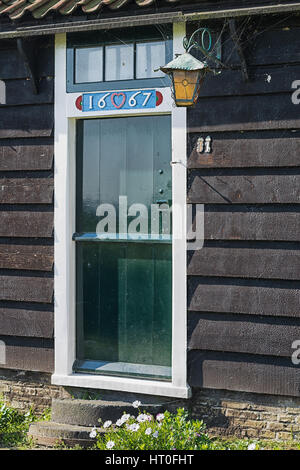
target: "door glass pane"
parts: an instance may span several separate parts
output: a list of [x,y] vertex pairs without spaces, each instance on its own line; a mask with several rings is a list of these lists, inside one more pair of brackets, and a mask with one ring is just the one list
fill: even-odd
[[164,77],[164,73],[160,71],[155,72],[156,69],[165,64],[165,43],[157,41],[155,42],[151,42],[137,43],[136,48],[137,59],[136,60],[136,79],[159,77]]
[[[97,225],[103,216],[96,211],[100,204],[110,204],[115,208],[116,218],[115,231],[119,233],[119,239],[114,242],[104,240],[76,242],[77,262],[77,354],[79,370],[94,368],[103,373],[135,375],[165,378],[170,376],[172,333],[172,243],[144,241],[152,229],[151,206],[156,203],[171,204],[171,131],[170,116],[134,117],[84,120],[78,122],[77,183],[77,232],[84,235],[95,234]],[[130,215],[126,221],[127,229],[139,215],[141,240],[137,242],[124,237],[120,219],[119,196],[126,198],[127,210]],[[146,212],[130,212],[135,204],[143,205]],[[172,231],[169,224],[169,236]]]
[[79,83],[98,82],[103,80],[103,47],[83,47],[81,48],[75,48],[75,82]]
[[[96,214],[97,208],[101,203],[109,203],[115,207],[117,217],[119,213],[119,196],[127,196],[128,207],[135,203],[143,204],[147,207],[150,215],[151,203],[162,202],[171,204],[172,195],[171,172],[171,148],[170,144],[171,132],[170,116],[145,116],[139,117],[79,120],[78,132],[80,136],[78,144],[78,152],[77,211],[77,233],[96,232],[96,228],[99,218]],[[120,226],[117,224],[117,232]]]
[[78,306],[81,311],[81,320],[78,332],[78,359],[92,360],[166,366],[171,366],[171,279],[172,275],[171,262],[171,249],[169,245],[158,244],[154,245],[102,243],[78,243],[77,254],[79,274],[78,279]]
[[106,66],[105,71],[105,81],[121,80],[134,79],[134,44],[129,44],[127,45],[113,45],[105,47],[105,62]]

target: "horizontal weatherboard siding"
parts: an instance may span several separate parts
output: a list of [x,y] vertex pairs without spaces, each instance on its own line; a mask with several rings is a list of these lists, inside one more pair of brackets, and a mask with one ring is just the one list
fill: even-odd
[[252,248],[242,247],[236,244],[233,248],[228,242],[226,245],[219,243],[219,245],[208,246],[207,243],[202,250],[192,251],[188,251],[188,274],[199,276],[233,277],[248,278],[273,279],[298,280],[300,267],[300,249],[289,249],[282,246],[274,248],[266,244],[260,246],[252,244]]
[[290,358],[292,351],[291,345],[295,341],[299,339],[299,334],[300,320],[292,320],[284,318],[256,317],[243,315],[239,315],[211,313],[200,313],[190,312],[188,316],[189,334],[188,348],[192,350],[211,350],[229,352],[237,352],[268,356],[277,356]]
[[1,334],[9,336],[29,337],[46,338],[53,339],[54,323],[53,312],[49,311],[29,310],[21,308],[0,307],[0,314]]
[[0,341],[1,351],[5,350],[5,363],[0,365],[2,368],[13,369],[48,372],[51,373],[54,366],[53,341],[52,339],[3,336],[0,335]]
[[45,277],[45,278],[21,276],[23,277],[11,276],[6,276],[0,275],[0,300],[20,301],[29,302],[37,302],[52,303],[53,299],[53,279]]
[[13,210],[0,212],[0,237],[19,237],[26,238],[30,237],[37,238],[35,237],[51,238],[53,235],[53,212],[23,211],[17,211]]
[[7,171],[14,171],[47,170],[51,170],[53,163],[53,159],[54,155],[52,138],[36,139],[11,139],[0,140],[0,171],[4,172]]
[[299,64],[291,65],[283,65],[279,64],[274,66],[259,66],[251,67],[249,72],[250,76],[250,80],[246,83],[238,69],[232,70],[223,70],[220,75],[212,75],[209,79],[204,81],[201,91],[201,97],[232,96],[252,95],[278,93],[287,93],[291,94],[294,90],[292,90],[291,85],[294,81],[299,80],[300,72],[300,68]]
[[232,132],[216,133],[210,134],[211,139],[211,149],[209,153],[197,152],[197,143],[199,139],[204,139],[209,135],[204,132],[189,133],[188,145],[188,168],[192,169],[211,168],[243,168],[296,167],[300,166],[299,152],[300,140],[300,130],[278,130],[276,131]]
[[292,364],[290,358],[276,358],[272,356],[256,356],[239,353],[209,352],[192,351],[188,357],[188,379],[189,383],[192,387],[196,387],[229,390],[287,396],[299,396],[300,392],[300,367]]
[[53,108],[53,104],[44,104],[38,105],[24,107],[20,106],[5,107],[1,108],[0,133],[0,138],[44,137],[49,137],[53,132],[54,121]]
[[53,77],[43,77],[38,82],[38,93],[33,95],[31,81],[26,79],[14,80],[2,80],[0,83],[0,108],[2,111],[2,106],[25,105],[53,103]]
[[300,241],[300,213],[298,208],[292,206],[291,208],[259,206],[234,206],[226,204],[226,207],[219,205],[218,207],[205,205],[204,228],[205,238],[209,240],[246,240],[269,241]]
[[[9,42],[10,47],[0,48],[0,80],[4,80],[29,79],[27,67],[20,57],[20,54],[15,46],[15,42]],[[35,44],[35,52],[38,81],[45,77],[49,77],[53,79],[54,73],[54,42],[48,39],[39,39],[38,44],[38,48]],[[36,99],[33,95],[32,102]]]
[[51,204],[53,196],[53,178],[0,178],[0,204]]
[[292,103],[292,94],[272,94],[270,95],[237,96],[218,98],[201,98],[197,107],[189,109],[188,118],[188,125],[191,132],[236,131],[263,130],[296,129],[300,128],[299,106]]
[[189,172],[188,183],[188,202],[195,203],[215,204],[219,203],[249,204],[269,204],[288,203],[295,204],[300,203],[300,174],[299,169],[295,170],[279,170],[275,171],[265,170],[245,170],[238,169],[234,170],[220,170],[216,171],[194,170]]
[[1,115],[0,130],[0,345],[5,347],[5,363],[0,366],[10,369],[47,372],[51,374],[53,370],[54,354],[53,332],[54,328],[53,307],[53,201],[54,183],[53,166],[54,150],[53,139],[54,117],[53,106],[54,56],[53,39],[43,38],[34,44],[36,62],[37,94],[33,93],[33,88],[27,69],[14,44],[5,43],[0,50],[0,111]]
[[[293,365],[291,358],[293,352],[292,343],[300,338],[300,206],[300,120],[300,106],[292,102],[293,82],[299,79],[299,26],[274,27],[271,20],[247,32],[244,38],[245,52],[250,80],[245,82],[238,67],[240,61],[234,45],[225,31],[221,60],[237,67],[223,72],[219,75],[206,78],[199,101],[194,108],[188,109],[187,182],[187,204],[204,204],[204,245],[202,249],[187,252],[188,292],[188,377],[190,386],[300,397],[300,374],[298,366]],[[247,37],[251,38],[251,44],[247,48]]]
[[1,238],[0,241],[0,269],[28,270],[47,271],[52,271],[53,267],[53,246],[33,245],[23,245],[1,244]]
[[290,282],[275,281],[253,280],[217,278],[208,278],[193,276],[189,278],[188,289],[188,307],[189,311],[210,312],[239,313],[257,315],[279,316],[290,317],[299,317],[299,300],[300,296],[299,283],[294,281]]

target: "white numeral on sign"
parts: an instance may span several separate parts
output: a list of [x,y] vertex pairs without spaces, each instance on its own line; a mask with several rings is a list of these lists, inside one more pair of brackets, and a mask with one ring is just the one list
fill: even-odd
[[151,92],[149,93],[144,93],[142,94],[147,97],[145,99],[142,106],[146,106],[152,94]]
[[128,103],[130,107],[135,107],[137,104],[137,102],[135,98],[140,94],[141,94],[140,90],[139,92],[134,93],[130,98]]
[[99,108],[102,109],[106,107],[106,103],[105,100],[110,94],[111,93],[107,93],[101,97],[98,101],[98,103],[97,103]]

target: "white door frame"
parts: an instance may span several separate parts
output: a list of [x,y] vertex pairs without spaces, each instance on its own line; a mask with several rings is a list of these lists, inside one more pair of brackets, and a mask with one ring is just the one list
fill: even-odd
[[[155,380],[74,373],[72,367],[76,357],[75,298],[76,291],[75,280],[75,242],[71,240],[75,229],[75,137],[76,113],[70,110],[71,95],[66,93],[66,34],[56,34],[55,39],[55,155],[54,182],[55,187],[54,206],[54,275],[55,351],[55,370],[52,376],[52,383],[58,385],[113,390],[182,398],[188,398],[191,394],[191,390],[187,383],[187,284],[186,261],[186,118],[186,109],[170,106],[169,111],[172,117],[172,187],[173,207],[178,208],[178,212],[174,211],[173,224],[172,268],[173,272],[172,294],[172,378],[170,382]],[[173,50],[174,54],[183,52],[182,40],[185,35],[185,23],[173,23]]]

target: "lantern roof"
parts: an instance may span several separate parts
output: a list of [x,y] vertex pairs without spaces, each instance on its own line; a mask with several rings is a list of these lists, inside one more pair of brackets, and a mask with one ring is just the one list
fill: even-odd
[[202,70],[209,67],[206,63],[199,60],[194,57],[190,54],[190,53],[186,52],[178,56],[170,62],[164,66],[160,67],[160,71],[161,70],[165,73],[167,73],[173,70],[178,70],[195,71]]

